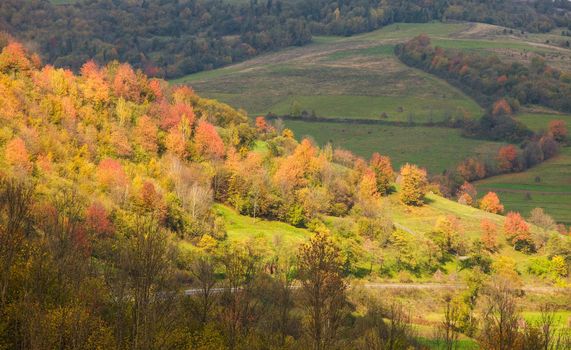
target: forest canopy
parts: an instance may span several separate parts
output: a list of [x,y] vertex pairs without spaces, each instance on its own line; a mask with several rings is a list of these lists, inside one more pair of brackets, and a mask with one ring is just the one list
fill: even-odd
[[337,1],[329,0],[251,0],[247,2],[235,2],[215,0],[160,1],[152,0],[133,1],[81,0],[58,6],[49,0],[22,1],[18,0],[5,0],[0,3],[0,29],[7,31],[40,52],[44,60],[59,67],[71,68],[77,71],[86,60],[93,59],[101,65],[116,60],[128,62],[151,76],[173,78],[241,61],[261,53],[289,46],[306,44],[312,41],[312,35],[350,35],[374,30],[394,22],[426,22],[434,20],[461,20],[481,22],[517,28],[527,31],[544,32],[559,26],[570,26],[567,11],[571,5],[566,1],[546,1],[524,2],[512,0],[499,2],[479,0],[460,1],[388,0],[384,1],[360,0]]

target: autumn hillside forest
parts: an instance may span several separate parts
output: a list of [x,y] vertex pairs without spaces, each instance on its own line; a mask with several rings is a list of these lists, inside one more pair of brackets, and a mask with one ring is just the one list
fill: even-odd
[[571,94],[571,9],[568,1],[414,0],[136,0],[5,0],[0,2],[0,350],[125,350],[312,349],[407,350],[412,349],[571,350]]

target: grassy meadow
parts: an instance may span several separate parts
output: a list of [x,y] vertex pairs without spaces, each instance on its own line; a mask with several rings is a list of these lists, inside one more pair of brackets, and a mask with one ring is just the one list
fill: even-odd
[[470,139],[461,137],[459,130],[439,127],[428,127],[424,126],[404,127],[384,125],[349,124],[330,122],[308,122],[287,120],[286,126],[292,129],[297,137],[310,136],[320,145],[330,142],[335,146],[351,150],[358,155],[368,159],[373,152],[377,152],[391,156],[393,165],[397,169],[406,162],[417,164],[427,168],[432,173],[439,173],[449,168],[455,167],[459,162],[471,155],[480,155],[495,154],[503,143]]
[[563,148],[560,155],[522,173],[501,175],[480,181],[476,183],[480,195],[484,195],[488,191],[496,191],[507,210],[514,210],[526,215],[533,209],[537,207],[542,207],[559,222],[571,225],[571,147]]

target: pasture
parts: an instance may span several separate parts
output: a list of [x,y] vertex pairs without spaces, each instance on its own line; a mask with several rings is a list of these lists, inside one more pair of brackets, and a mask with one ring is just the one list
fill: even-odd
[[488,190],[497,192],[506,209],[518,211],[527,216],[531,210],[537,207],[544,208],[546,212],[559,222],[571,225],[571,147],[562,149],[560,155],[522,173],[507,174],[483,180],[476,183],[480,195],[484,195]]
[[368,159],[373,152],[378,152],[390,156],[396,169],[408,162],[425,167],[432,173],[436,174],[454,167],[468,156],[477,155],[485,156],[495,154],[502,143],[464,138],[460,134],[460,130],[440,127],[415,126],[407,127],[386,125],[348,124],[333,122],[311,122],[287,120],[285,125],[293,130],[298,139],[307,136],[315,140],[317,144],[323,145],[330,141],[335,146],[347,149],[362,157]]

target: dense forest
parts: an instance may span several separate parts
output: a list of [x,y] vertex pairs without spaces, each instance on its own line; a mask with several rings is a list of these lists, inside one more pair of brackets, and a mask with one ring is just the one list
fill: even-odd
[[[395,172],[389,158],[375,153],[368,162],[342,149],[318,148],[308,140],[296,141],[291,131],[259,117],[253,125],[245,114],[215,101],[201,98],[186,86],[169,86],[165,81],[148,77],[129,65],[113,62],[101,67],[91,60],[81,66],[80,74],[42,64],[39,56],[27,53],[22,45],[5,36],[0,57],[0,261],[0,347],[6,349],[387,349],[424,348],[410,324],[411,315],[394,299],[381,300],[373,294],[349,288],[349,279],[371,274],[374,261],[381,276],[433,276],[458,255],[464,256],[460,266],[467,271],[467,288],[441,300],[445,317],[438,327],[442,348],[452,349],[460,334],[469,335],[485,349],[566,349],[570,347],[567,329],[553,327],[553,307],[544,306],[540,323],[522,323],[517,304],[522,294],[522,281],[512,257],[496,255],[502,249],[532,257],[527,273],[564,286],[571,263],[571,241],[564,226],[559,234],[552,219],[539,211],[527,221],[518,213],[482,219],[482,236],[475,239],[466,236],[457,217],[441,216],[428,235],[414,235],[395,226],[383,206],[390,193],[406,208],[423,207],[427,193],[440,191],[423,169],[408,164]],[[271,246],[265,240],[229,241],[224,220],[213,208],[223,204],[249,217],[270,218],[308,229],[312,236],[291,250],[280,238]],[[466,182],[458,193],[464,206],[479,206],[483,213],[503,213],[503,207],[493,192],[477,203],[475,189]],[[341,220],[335,225],[326,224],[332,217]],[[357,263],[367,261],[369,269]]]
[[401,45],[397,46],[396,51],[399,58],[409,65],[420,68],[439,76],[462,89],[469,95],[477,100],[481,105],[489,107],[500,99],[505,98],[510,102],[510,106],[496,106],[496,114],[501,110],[508,114],[518,110],[521,105],[542,105],[563,112],[571,112],[571,76],[569,72],[559,70],[547,64],[544,59],[536,54],[528,65],[518,62],[504,62],[495,55],[491,54],[484,55],[476,52],[467,52],[459,50],[446,50],[432,45],[429,36],[421,35]]
[[471,0],[467,1],[417,0],[347,0],[343,1],[323,0],[252,0],[248,2],[213,0],[162,1],[152,0],[130,1],[80,0],[58,5],[49,0],[5,0],[0,3],[0,29],[11,33],[27,45],[39,51],[44,60],[59,67],[73,68],[76,72],[86,60],[93,59],[101,65],[117,59],[142,69],[150,76],[172,78],[237,62],[267,51],[294,45],[303,45],[312,41],[312,35],[348,35],[370,31],[394,22],[425,22],[433,20],[464,20],[496,24],[528,31],[545,32],[557,27],[569,27],[570,21],[567,12],[571,5],[563,0],[515,1]]

